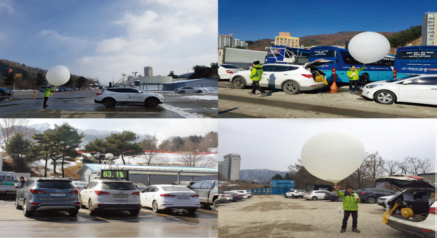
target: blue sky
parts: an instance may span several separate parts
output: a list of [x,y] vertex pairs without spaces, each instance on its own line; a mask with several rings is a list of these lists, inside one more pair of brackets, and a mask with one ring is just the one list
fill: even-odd
[[321,0],[306,1],[302,0],[241,0],[237,1],[229,0],[219,0],[219,34],[228,34],[233,33],[235,38],[243,40],[255,40],[267,38],[272,39],[280,32],[291,32],[292,36],[301,37],[309,35],[313,35],[335,33],[343,31],[360,31],[393,32],[407,29],[412,26],[422,24],[422,18],[425,12],[437,12],[437,1],[431,0],[412,1],[408,0],[375,0],[357,1],[335,0],[331,1]]
[[120,79],[122,74],[136,72],[143,74],[145,66],[152,66],[155,75],[166,75],[173,69],[177,75],[185,73],[196,65],[209,65],[213,62],[217,62],[217,23],[218,19],[217,0],[61,0],[0,0],[0,54],[0,59],[6,59],[35,67],[48,69],[55,65],[64,65],[68,67],[71,73],[93,78],[97,78],[103,83]]

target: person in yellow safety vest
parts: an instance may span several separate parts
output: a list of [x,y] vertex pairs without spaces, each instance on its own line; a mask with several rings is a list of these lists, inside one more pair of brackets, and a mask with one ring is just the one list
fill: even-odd
[[358,92],[359,72],[360,72],[365,69],[365,64],[363,64],[363,67],[359,69],[355,69],[357,68],[353,65],[351,67],[347,72],[347,76],[349,77],[349,92],[352,93],[352,86],[354,86],[354,90],[357,94]]
[[352,215],[353,222],[352,227],[352,231],[357,233],[361,233],[360,232],[357,228],[358,218],[358,205],[361,201],[360,197],[355,193],[353,192],[353,188],[352,186],[348,186],[347,185],[346,190],[343,194],[338,190],[338,186],[336,185],[335,187],[336,193],[342,200],[343,201],[343,205],[344,215],[341,230],[340,232],[343,233],[346,231],[347,223],[348,220],[350,215]]
[[252,84],[252,89],[250,93],[249,91],[249,95],[253,95],[256,94],[256,90],[258,89],[261,93],[261,97],[265,97],[266,95],[266,91],[265,93],[264,89],[259,86],[259,82],[262,78],[263,72],[263,67],[261,66],[259,61],[254,61],[250,76],[251,80],[253,81]]
[[52,91],[56,89],[56,87],[53,87],[53,88],[49,86],[50,87],[47,87],[44,93],[44,101],[43,108],[45,109],[47,106],[46,101],[47,103],[47,101],[51,95]]

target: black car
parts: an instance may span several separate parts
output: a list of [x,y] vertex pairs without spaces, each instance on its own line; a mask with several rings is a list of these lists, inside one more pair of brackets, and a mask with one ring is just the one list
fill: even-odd
[[365,188],[357,190],[357,192],[362,202],[374,203],[377,202],[377,199],[382,196],[393,195],[395,192],[391,190],[386,189],[374,188]]
[[0,96],[11,96],[15,93],[14,92],[5,88],[0,88]]

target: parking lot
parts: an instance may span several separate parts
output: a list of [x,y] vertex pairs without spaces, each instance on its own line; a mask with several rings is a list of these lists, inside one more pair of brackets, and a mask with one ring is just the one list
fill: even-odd
[[219,231],[220,237],[304,237],[385,237],[407,238],[409,236],[382,223],[382,216],[385,211],[382,207],[375,204],[371,204],[363,203],[359,204],[358,221],[358,228],[362,232],[358,234],[351,231],[352,217],[349,218],[347,230],[344,234],[340,233],[343,214],[339,214],[338,208],[343,206],[341,202],[334,202],[323,200],[312,201],[299,198],[286,198],[280,195],[259,195],[243,201],[224,204],[218,208],[220,214],[219,219]]
[[70,217],[67,212],[35,212],[32,217],[28,218],[23,215],[23,210],[15,210],[15,201],[11,199],[6,200],[2,199],[0,202],[0,223],[1,237],[218,237],[217,211],[212,210],[200,209],[193,215],[178,213],[168,213],[156,214],[150,209],[143,208],[138,216],[132,216],[127,212],[100,213],[96,216],[90,216],[87,209],[80,209],[77,217]]
[[100,104],[94,103],[95,91],[62,92],[56,92],[48,101],[48,108],[43,109],[43,93],[37,91],[35,100],[33,97],[34,91],[16,91],[13,97],[4,97],[0,98],[0,117],[5,118],[188,118],[217,117],[217,92],[195,93],[178,94],[170,91],[160,92],[165,98],[166,102],[154,108],[139,106],[118,106],[114,108],[107,108]]
[[329,90],[304,92],[296,95],[291,95],[287,94],[282,91],[274,91],[267,89],[267,96],[262,98],[257,95],[247,95],[251,88],[247,87],[243,89],[234,89],[228,81],[219,81],[219,117],[222,118],[320,118],[434,118],[437,113],[437,107],[433,106],[404,103],[397,103],[390,105],[384,105],[365,99],[359,94],[350,94],[347,86],[340,87],[337,93],[330,93]]

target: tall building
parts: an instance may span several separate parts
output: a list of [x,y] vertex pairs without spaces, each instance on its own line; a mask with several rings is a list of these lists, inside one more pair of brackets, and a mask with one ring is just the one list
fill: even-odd
[[151,66],[148,66],[144,67],[144,75],[145,77],[152,76],[153,76],[153,68]]
[[229,154],[224,156],[224,161],[220,161],[219,164],[218,168],[222,179],[233,180],[239,180],[240,178],[240,167],[241,159],[240,155],[236,154]]
[[290,47],[299,48],[299,38],[297,37],[292,37],[290,33],[288,32],[280,32],[278,37],[277,35],[275,38],[275,45],[279,45],[286,46]]
[[223,48],[227,47],[232,48],[238,48],[236,47],[243,48],[247,48],[248,44],[248,43],[239,39],[235,39],[232,33],[228,35],[219,35],[218,38],[218,48]]
[[437,45],[437,43],[435,35],[435,17],[437,16],[437,12],[428,12],[423,16],[422,23],[422,45],[429,45],[433,46]]

